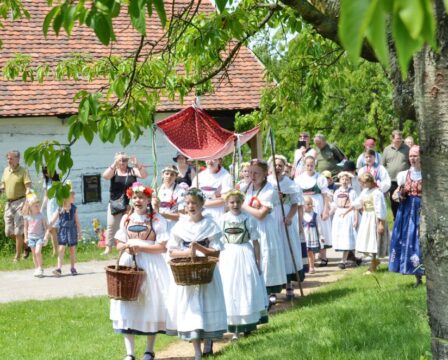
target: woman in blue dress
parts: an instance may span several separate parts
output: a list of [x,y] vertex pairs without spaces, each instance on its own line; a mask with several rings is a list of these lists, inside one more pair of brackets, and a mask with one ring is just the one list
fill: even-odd
[[422,187],[422,181],[420,157],[420,147],[415,145],[410,149],[409,154],[410,169],[397,174],[398,189],[394,194],[393,198],[400,202],[392,234],[389,264],[389,271],[394,272],[398,272],[407,275],[416,275],[416,282],[415,286],[419,286],[422,282],[422,276],[424,272],[421,255],[419,240],[419,230]]

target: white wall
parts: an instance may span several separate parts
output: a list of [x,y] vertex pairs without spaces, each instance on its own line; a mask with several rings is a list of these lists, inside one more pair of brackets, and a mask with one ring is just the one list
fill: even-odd
[[[103,144],[96,138],[90,146],[82,139],[72,146],[72,157],[75,162],[69,177],[72,181],[76,195],[76,204],[78,208],[83,231],[92,232],[91,220],[95,217],[101,220],[102,225],[106,226],[106,209],[109,198],[109,181],[102,180],[101,184],[102,196],[102,203],[82,204],[82,175],[101,174],[108,166],[112,164],[115,152],[125,150],[130,156],[135,155],[147,168],[149,176],[143,182],[151,186],[153,176],[152,141],[148,130],[136,143],[131,143],[127,148],[123,149],[119,142]],[[6,165],[5,154],[10,150],[18,150],[22,153],[21,164],[24,165],[23,154],[27,147],[36,145],[41,142],[48,140],[57,140],[63,143],[67,143],[67,137],[68,125],[63,125],[62,120],[54,117],[50,118],[6,118],[0,119],[0,156],[2,160],[0,164],[1,173]],[[165,166],[173,163],[172,158],[175,151],[165,138],[161,132],[156,132],[156,138],[159,179],[161,169]],[[34,168],[29,168],[33,183],[33,187],[36,191],[41,192],[43,181],[41,175],[37,174]],[[170,114],[158,114],[155,120],[160,120]]]

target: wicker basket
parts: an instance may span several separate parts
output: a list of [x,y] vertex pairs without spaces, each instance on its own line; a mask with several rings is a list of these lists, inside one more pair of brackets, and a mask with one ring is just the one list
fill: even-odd
[[122,249],[116,262],[116,265],[111,265],[106,267],[107,289],[109,298],[117,300],[136,301],[138,297],[140,289],[142,285],[146,275],[145,271],[137,266],[135,255],[133,257],[134,267],[125,266],[119,265],[119,261],[125,249]]
[[219,259],[215,257],[203,257],[191,256],[193,257],[174,258],[169,262],[173,275],[175,281],[177,285],[187,286],[192,285],[201,285],[210,283],[212,279],[215,266]]

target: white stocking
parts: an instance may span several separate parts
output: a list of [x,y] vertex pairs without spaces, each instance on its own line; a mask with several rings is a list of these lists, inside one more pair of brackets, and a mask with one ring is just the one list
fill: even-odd
[[135,352],[134,347],[135,349],[134,343],[135,345],[134,339],[134,335],[130,334],[124,334],[124,341],[127,355],[131,355],[134,356],[135,354]]

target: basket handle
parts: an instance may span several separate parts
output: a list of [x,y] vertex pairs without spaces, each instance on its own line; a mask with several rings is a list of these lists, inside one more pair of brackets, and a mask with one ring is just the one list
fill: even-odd
[[[126,250],[126,248],[122,248],[119,252],[119,255],[116,261],[115,271],[116,269],[118,272],[119,266],[119,261],[122,255]],[[134,255],[133,253],[132,258],[134,265],[134,270],[136,270],[138,269],[136,259],[135,253]]]

